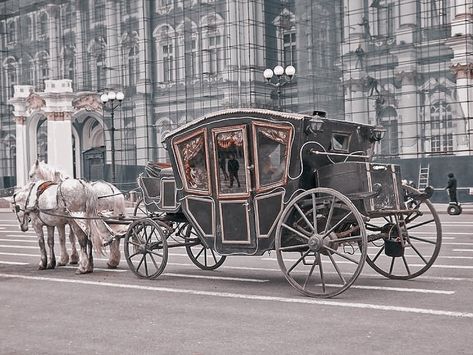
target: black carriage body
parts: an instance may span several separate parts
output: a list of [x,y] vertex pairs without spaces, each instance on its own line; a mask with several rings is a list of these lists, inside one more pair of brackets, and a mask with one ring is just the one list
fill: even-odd
[[377,164],[366,162],[344,162],[325,166],[319,169],[316,174],[317,185],[334,189],[349,197],[361,213],[369,216],[385,214],[390,214],[405,208],[404,200],[402,194],[400,172],[399,165]]
[[157,175],[153,177],[140,176],[138,179],[138,184],[142,192],[143,197],[143,201],[149,213],[177,213],[181,212],[181,206],[180,208],[179,198],[173,171],[170,167],[169,168],[161,169]]
[[[275,227],[286,204],[300,191],[317,187],[316,172],[325,167],[342,164],[346,161],[368,163],[373,145],[371,138],[373,127],[344,121],[329,120],[321,117],[254,109],[239,109],[218,112],[194,121],[170,133],[165,141],[170,156],[183,213],[196,229],[206,245],[222,255],[241,254],[251,255],[261,254],[274,248]],[[369,185],[360,185],[357,192],[371,192]],[[334,187],[324,180],[320,186]],[[272,173],[270,179],[264,173],[268,170]],[[268,165],[278,167],[272,170],[268,169]],[[238,179],[234,176],[236,167]],[[229,163],[235,159],[239,163]]]

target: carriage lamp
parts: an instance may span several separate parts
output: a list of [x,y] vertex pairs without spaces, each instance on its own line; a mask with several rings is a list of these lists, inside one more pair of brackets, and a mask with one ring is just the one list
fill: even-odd
[[109,91],[104,93],[99,97],[102,103],[104,108],[108,107],[110,109],[111,115],[110,114],[111,122],[110,134],[111,142],[111,177],[112,183],[116,183],[115,160],[115,139],[114,134],[115,130],[114,121],[114,110],[120,106],[125,97],[124,93],[120,91],[118,92],[113,91]]
[[311,134],[316,134],[323,131],[322,127],[324,122],[316,118],[311,118],[313,119],[310,119],[306,128],[305,131],[306,134],[313,133]]
[[[296,72],[295,66],[290,65],[285,68],[279,65],[272,69],[268,68],[264,70],[263,75],[265,79],[267,84],[275,88],[277,93],[278,101],[278,110],[281,111],[281,88],[289,83],[293,78]],[[277,78],[276,84],[271,81],[275,74]]]
[[377,126],[373,128],[371,132],[370,138],[369,138],[371,142],[376,142],[381,140],[384,138],[386,131],[382,126]]

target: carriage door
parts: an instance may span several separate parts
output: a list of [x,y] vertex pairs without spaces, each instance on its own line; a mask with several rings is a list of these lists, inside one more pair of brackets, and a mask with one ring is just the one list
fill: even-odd
[[213,191],[217,206],[217,213],[216,250],[223,254],[234,253],[245,253],[253,251],[257,248],[254,225],[252,198],[251,176],[253,165],[248,146],[248,128],[245,124],[212,129],[213,163]]

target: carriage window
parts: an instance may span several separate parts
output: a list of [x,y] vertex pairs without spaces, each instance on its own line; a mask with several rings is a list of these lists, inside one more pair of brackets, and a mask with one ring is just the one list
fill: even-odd
[[177,144],[178,151],[181,165],[181,174],[184,178],[185,187],[189,190],[195,190],[210,193],[207,161],[207,156],[206,141],[204,131],[187,139]]
[[219,194],[245,194],[248,192],[247,179],[247,170],[246,143],[245,141],[246,133],[242,127],[234,130],[222,132],[214,132],[215,158],[218,162],[217,182]]
[[349,146],[349,142],[350,136],[346,134],[333,133],[331,143],[331,150],[333,151],[337,151],[348,152]]
[[291,138],[291,127],[269,127],[256,125],[256,149],[258,170],[257,175],[257,184],[261,187],[268,187],[277,184],[282,183],[286,180],[287,174],[290,138]]

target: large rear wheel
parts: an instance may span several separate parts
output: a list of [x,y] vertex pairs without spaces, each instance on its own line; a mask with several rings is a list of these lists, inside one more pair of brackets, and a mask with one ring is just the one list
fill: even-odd
[[304,192],[296,197],[285,209],[278,223],[276,231],[275,247],[278,263],[288,282],[302,294],[312,297],[333,297],[347,290],[355,281],[362,270],[367,253],[367,242],[365,226],[362,216],[356,208],[348,198],[335,190],[327,188],[316,188]]
[[155,279],[163,272],[167,262],[168,256],[168,247],[165,234],[163,230],[167,226],[161,225],[152,219],[144,218],[133,222],[129,227],[125,236],[124,247],[125,256],[129,267],[132,272],[140,278]]
[[405,184],[403,190],[404,202],[408,209],[404,212],[372,219],[367,224],[369,244],[367,262],[374,270],[382,275],[391,279],[409,279],[417,277],[427,271],[435,261],[440,251],[442,234],[440,220],[431,202],[423,197],[417,190]]

